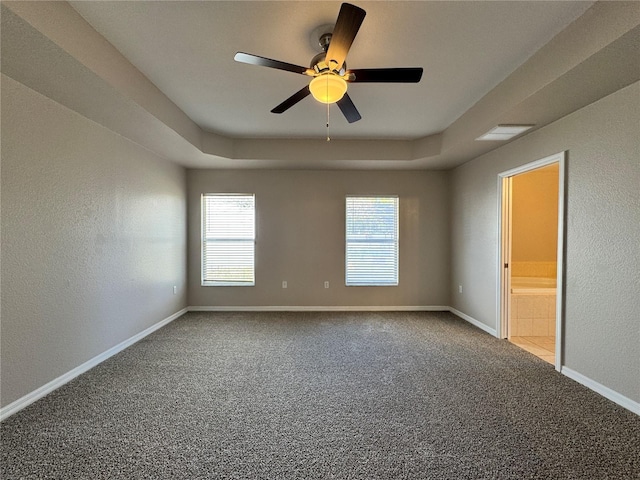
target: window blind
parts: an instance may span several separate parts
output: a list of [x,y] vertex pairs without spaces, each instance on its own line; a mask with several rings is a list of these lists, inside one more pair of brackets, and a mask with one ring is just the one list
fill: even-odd
[[363,286],[367,285],[384,286],[393,286],[398,285],[398,196],[357,197],[349,195],[346,199],[346,286]]
[[254,262],[255,258],[255,196],[251,194],[204,194],[202,200],[202,285],[227,285],[250,286],[255,284]]

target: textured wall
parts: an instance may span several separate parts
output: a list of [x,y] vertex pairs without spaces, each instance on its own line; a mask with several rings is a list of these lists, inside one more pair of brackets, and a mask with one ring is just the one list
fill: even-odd
[[[118,135],[2,75],[2,230],[1,275],[2,289],[1,352],[1,405],[6,405],[180,310],[186,306],[186,185],[184,169],[165,161]],[[178,295],[173,295],[173,285],[178,285]]]
[[[189,304],[204,306],[406,306],[447,305],[449,285],[448,251],[449,247],[448,174],[440,172],[305,171],[293,170],[271,171],[234,171],[188,170],[189,242]],[[256,285],[252,287],[200,287],[200,198],[202,193],[255,193],[257,217],[256,266]],[[398,194],[400,199],[400,244],[399,287],[345,287],[344,266],[345,198],[346,194]],[[282,280],[288,281],[288,289],[282,289]],[[323,282],[330,281],[330,289],[324,289]]]
[[[640,234],[640,137],[637,132],[640,121],[640,82],[619,91],[548,126],[457,168],[452,174],[452,306],[494,328],[497,322],[496,297],[498,188],[497,179],[499,173],[564,150],[568,150],[565,282],[564,365],[638,402],[640,397],[640,256],[638,245]],[[456,288],[460,283],[465,287],[461,295]]]

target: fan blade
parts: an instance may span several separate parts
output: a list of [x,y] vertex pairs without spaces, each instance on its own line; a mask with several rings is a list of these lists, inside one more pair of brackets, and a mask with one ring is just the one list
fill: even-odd
[[313,71],[309,72],[310,69],[300,66],[259,56],[242,52],[237,52],[234,57],[235,61],[248,64],[267,67],[306,75],[313,74]]
[[385,83],[417,83],[421,80],[423,69],[421,68],[383,68],[379,69],[358,69],[346,71],[345,77],[352,73],[356,78],[348,81],[354,83],[376,82]]
[[307,85],[296,93],[280,104],[270,111],[273,113],[280,114],[284,112],[303,99],[307,97],[310,93],[309,86]]
[[345,93],[343,97],[336,103],[345,117],[349,123],[353,123],[361,119],[361,116],[348,94]]
[[356,6],[347,3],[343,3],[340,10],[332,35],[326,57],[326,62],[332,70],[338,71],[342,68],[349,50],[362,23],[366,14],[364,10]]

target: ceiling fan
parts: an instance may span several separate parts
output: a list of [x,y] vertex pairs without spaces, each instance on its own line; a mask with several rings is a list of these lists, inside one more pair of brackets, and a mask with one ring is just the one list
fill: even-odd
[[345,61],[346,57],[366,14],[363,9],[348,3],[342,3],[335,26],[331,32],[320,32],[319,44],[323,51],[312,58],[309,68],[242,52],[237,52],[234,58],[238,62],[278,69],[313,77],[309,84],[270,111],[279,114],[284,112],[311,94],[319,102],[328,104],[336,103],[348,122],[353,123],[362,118],[347,92],[347,83],[416,83],[421,80],[423,68],[394,68],[356,69],[348,70]]

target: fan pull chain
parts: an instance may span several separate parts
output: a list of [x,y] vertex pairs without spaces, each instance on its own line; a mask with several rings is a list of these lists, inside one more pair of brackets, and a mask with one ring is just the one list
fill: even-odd
[[329,142],[330,142],[329,129],[329,105],[327,102],[327,121],[326,125],[327,131],[327,137],[326,141]]
[[[329,117],[330,105],[331,104],[327,103],[327,120],[326,124],[327,132],[327,142],[330,142],[329,129]],[[329,88],[328,75],[327,78],[327,100],[329,95],[328,92]]]

